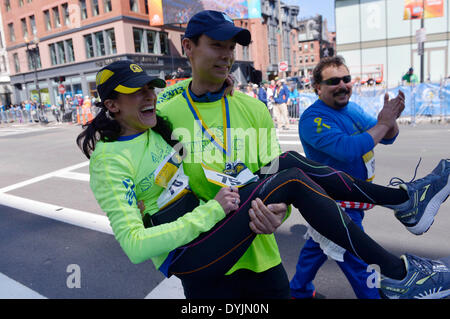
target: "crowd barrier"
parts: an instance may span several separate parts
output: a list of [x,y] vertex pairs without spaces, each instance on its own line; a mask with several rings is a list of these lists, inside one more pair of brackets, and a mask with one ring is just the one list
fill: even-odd
[[[359,88],[354,86],[352,96],[350,100],[360,105],[368,113],[375,117],[377,116],[383,105],[384,101],[384,95],[387,91],[391,99],[398,95],[399,90],[403,91],[405,95],[405,109],[400,117],[412,119],[413,123],[417,118],[443,118],[447,119],[450,115],[450,83],[443,82],[442,84],[436,83],[424,83],[412,86],[398,86],[394,88],[366,87]],[[301,92],[295,107],[293,106],[288,107],[289,115],[291,118],[298,119],[306,108],[317,100],[317,95],[312,92]]]
[[78,107],[72,109],[68,109],[63,112],[59,109],[53,109],[46,107],[41,110],[29,110],[17,108],[11,108],[7,110],[0,110],[0,124],[12,123],[17,124],[21,124],[43,122],[70,122],[83,125],[91,121],[98,112],[97,107],[92,107],[88,108]]

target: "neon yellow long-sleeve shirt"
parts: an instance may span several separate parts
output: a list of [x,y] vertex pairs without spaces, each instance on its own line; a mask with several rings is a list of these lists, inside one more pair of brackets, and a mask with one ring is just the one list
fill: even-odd
[[115,237],[130,260],[134,263],[138,263],[151,259],[158,269],[171,251],[190,242],[203,232],[210,230],[216,223],[224,218],[225,214],[219,203],[214,200],[210,200],[173,222],[149,228],[144,228],[141,214],[136,202],[143,199],[146,209],[145,213],[155,214],[158,210],[156,202],[163,189],[154,183],[154,173],[159,164],[173,149],[163,140],[161,136],[150,129],[143,133],[129,140],[110,142],[98,142],[90,160],[90,185],[95,197],[103,211],[107,214]]

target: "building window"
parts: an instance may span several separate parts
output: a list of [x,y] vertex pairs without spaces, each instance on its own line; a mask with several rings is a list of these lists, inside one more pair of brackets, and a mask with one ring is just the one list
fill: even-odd
[[160,54],[167,55],[169,55],[169,47],[168,34],[164,32],[159,32],[160,38]]
[[136,0],[129,0],[130,10],[134,12],[139,12],[138,3],[138,1]]
[[18,1],[19,7],[22,7],[24,5],[24,1],[22,0],[20,0]]
[[314,55],[311,55],[310,61],[313,62],[315,61],[315,59]]
[[22,18],[21,21],[22,30],[23,38],[28,38],[28,29],[27,25],[26,20],[25,18]]
[[56,43],[56,50],[57,56],[59,63],[63,63],[62,64],[66,63],[66,59],[64,47],[64,42],[62,41]]
[[15,36],[13,23],[9,23],[8,26],[9,38],[11,42],[15,42]]
[[148,53],[157,53],[156,49],[157,47],[155,42],[156,40],[156,31],[146,30],[145,29],[146,33]]
[[29,17],[31,29],[33,35],[36,35],[37,34],[37,30],[36,25],[35,17],[36,16],[32,15]]
[[20,71],[20,65],[19,60],[18,53],[14,53],[13,56],[15,71],[17,73],[21,72]]
[[2,55],[1,58],[1,66],[0,68],[1,72],[7,72],[6,65],[6,59],[4,55]]
[[243,58],[243,60],[250,60],[249,51],[249,46],[242,46]]
[[107,52],[109,52],[109,54],[116,54],[117,52],[115,36],[114,29],[108,29],[110,30],[105,30],[106,38],[106,44]]
[[101,30],[100,32],[98,32],[94,33],[95,42],[95,46],[97,53],[96,55],[98,56],[102,56],[106,55],[105,44],[103,33]]
[[169,47],[168,34],[163,32],[157,32],[153,30],[142,29],[138,28],[133,28],[134,44],[136,53],[141,53],[160,54],[169,55]]
[[68,39],[68,40],[61,41],[49,45],[50,55],[52,65],[55,65],[62,64],[75,61],[74,56],[73,44],[72,39]]
[[104,11],[107,12],[111,12],[112,10],[112,1],[110,0],[104,0]]
[[8,11],[11,9],[10,0],[5,0],[4,2],[5,6],[5,10]]
[[314,45],[313,41],[310,45],[310,48],[313,49],[314,49]]
[[110,29],[102,31],[90,34],[84,36],[85,41],[86,53],[87,58],[89,58],[108,55],[117,53],[116,41],[115,38],[114,29]]
[[39,69],[43,66],[41,66],[41,62],[39,49],[36,45],[36,47],[28,51],[27,52],[28,70],[32,71],[31,70]]
[[143,46],[142,44],[143,38],[143,29],[133,28],[133,32],[134,42],[135,52],[139,53],[140,52],[145,52],[142,50]]
[[73,43],[72,39],[69,39],[65,41],[66,46],[65,49],[67,58],[67,62],[73,62],[75,61],[74,52]]
[[61,24],[59,12],[59,7],[54,7],[53,9],[52,7],[53,20],[53,24],[56,28],[61,27]]
[[95,56],[94,52],[94,48],[92,39],[92,35],[90,34],[84,36],[86,51],[86,56],[87,58],[91,58]]
[[91,0],[92,15],[95,16],[99,15],[99,7],[98,0]]
[[56,49],[56,45],[53,43],[54,44],[50,44],[49,47],[51,61],[51,65],[56,65],[58,64],[57,59]]
[[64,3],[63,5],[62,3],[62,10],[64,25],[69,26],[70,26],[70,14],[68,8],[68,3]]
[[50,13],[49,10],[46,10],[42,13],[44,13],[44,20],[46,28],[47,31],[51,29]]
[[80,0],[79,2],[81,13],[81,18],[82,20],[86,19],[88,15],[87,16],[87,11],[86,0]]
[[299,63],[302,64],[303,62],[303,56],[300,56],[299,59]]

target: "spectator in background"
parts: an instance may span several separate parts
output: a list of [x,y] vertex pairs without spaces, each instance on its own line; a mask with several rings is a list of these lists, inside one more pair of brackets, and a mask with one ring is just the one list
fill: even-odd
[[402,84],[405,84],[405,81],[407,85],[414,85],[418,83],[418,79],[416,75],[414,74],[414,70],[411,66],[408,71],[402,78]]
[[247,83],[245,94],[254,98],[256,98],[256,95],[254,91],[253,90],[253,86],[250,82],[248,85]]
[[258,99],[263,102],[267,107],[268,105],[268,98],[267,93],[268,83],[267,81],[263,81],[260,86],[258,92]]
[[289,91],[288,104],[288,108],[289,116],[292,117],[298,118],[299,112],[298,105],[299,107],[299,93],[296,85],[295,83],[290,87]]
[[0,118],[1,122],[0,123],[7,123],[7,119],[6,112],[4,104],[1,104],[0,107]]
[[274,110],[274,115],[277,127],[281,127],[283,130],[287,130],[289,122],[288,116],[287,103],[289,95],[289,90],[285,84],[284,79],[276,81],[276,87],[274,91],[274,103],[275,101]]

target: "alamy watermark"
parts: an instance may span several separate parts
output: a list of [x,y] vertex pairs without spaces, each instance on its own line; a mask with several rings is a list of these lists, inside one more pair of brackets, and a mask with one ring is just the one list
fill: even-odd
[[75,264],[69,264],[66,269],[66,272],[69,273],[69,274],[66,280],[66,284],[67,288],[71,289],[76,288],[81,288],[81,269],[79,265]]
[[367,266],[366,272],[370,273],[366,280],[366,284],[368,288],[380,288],[380,284],[381,278],[380,274],[381,274],[380,270],[380,266],[376,264],[372,264]]

